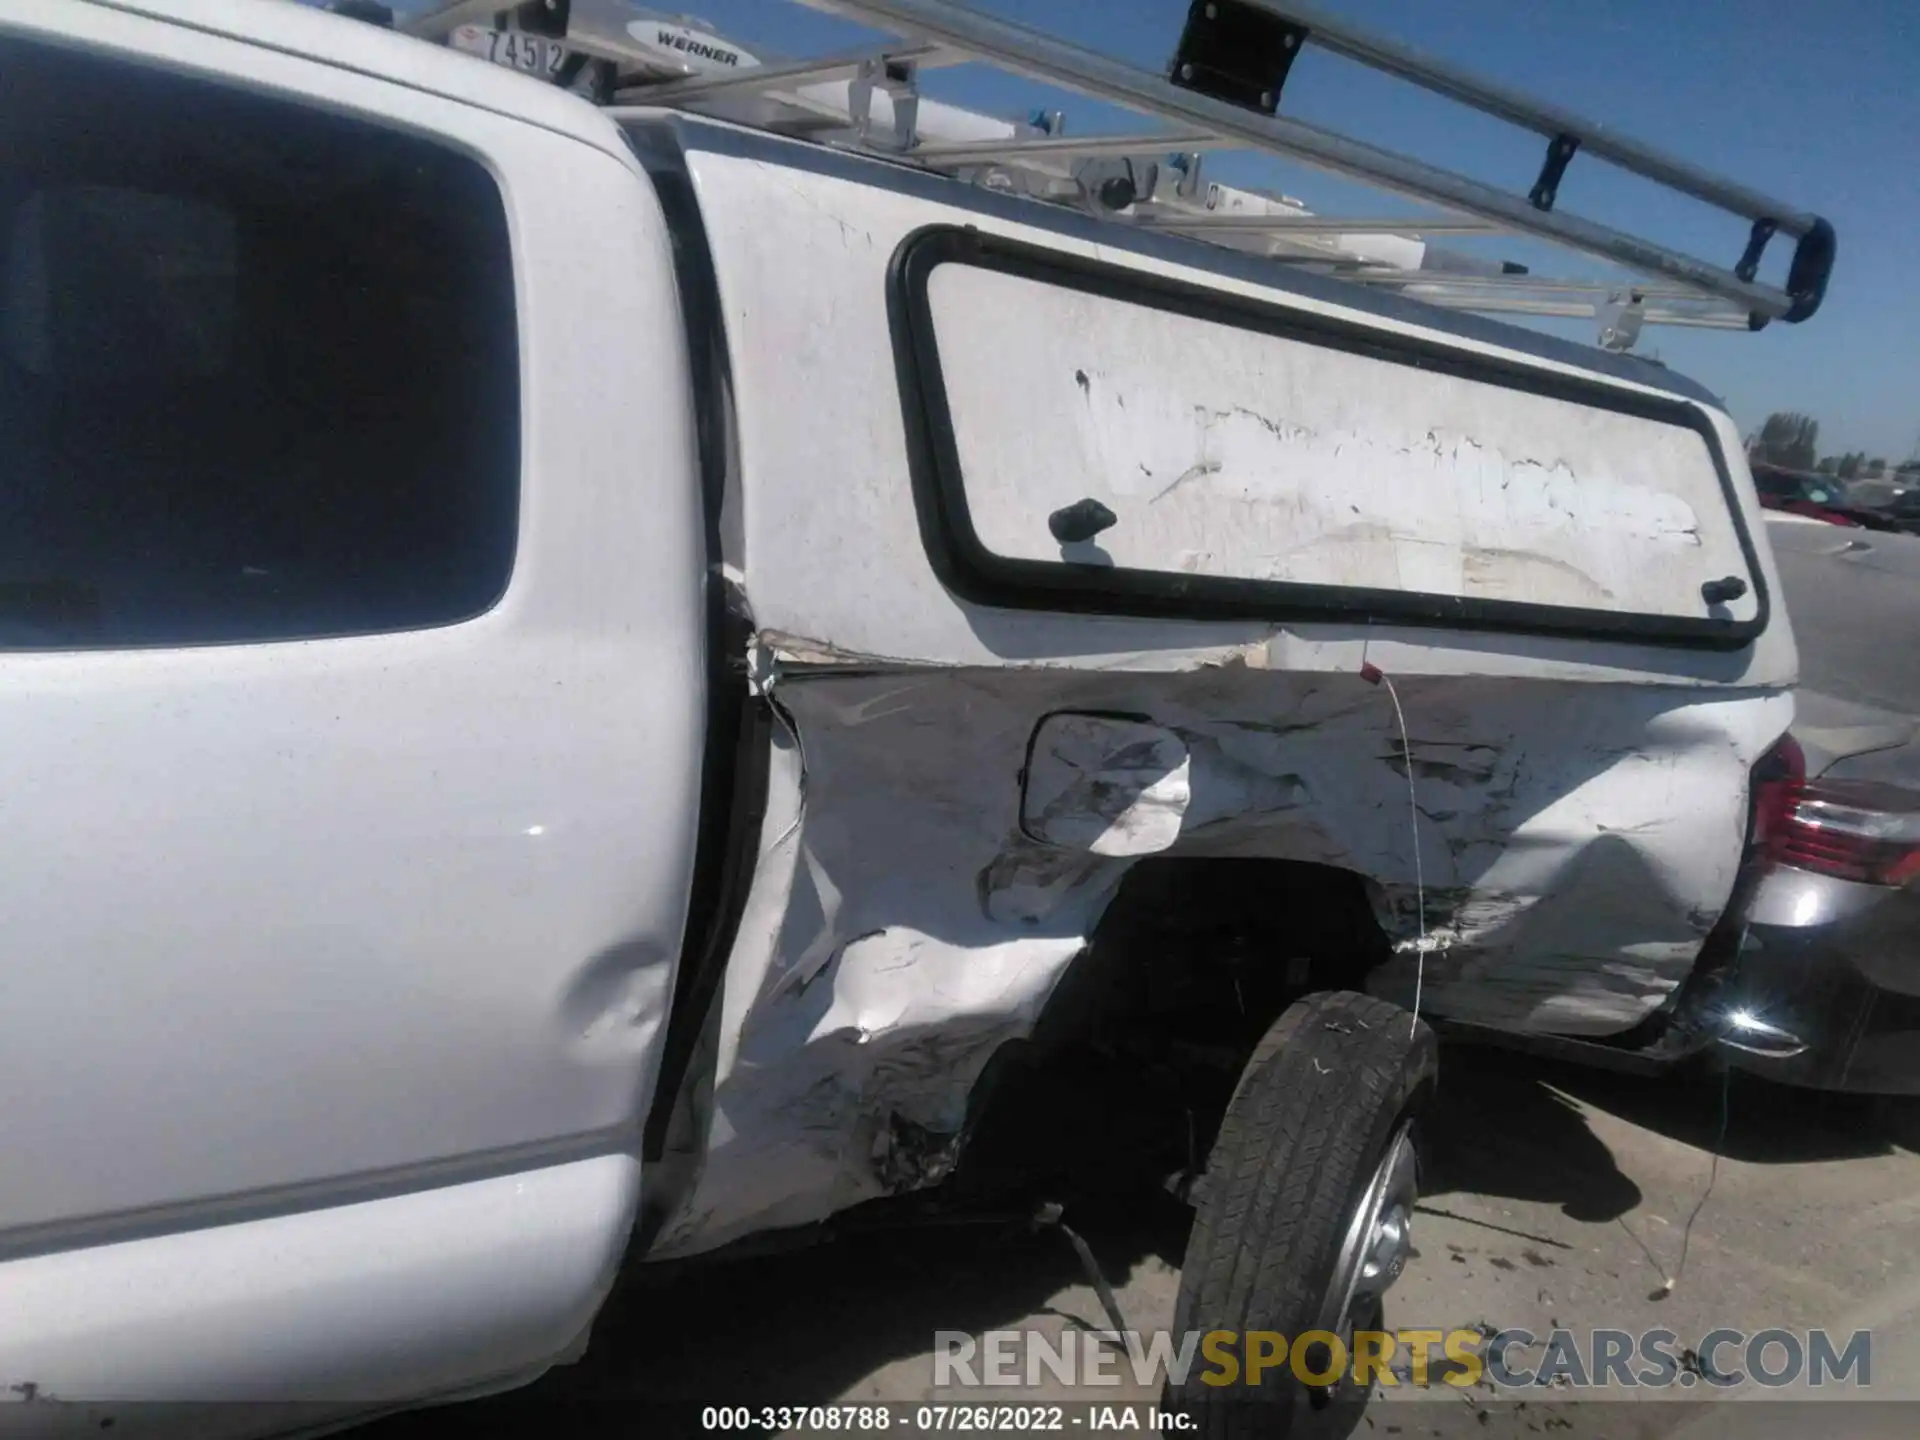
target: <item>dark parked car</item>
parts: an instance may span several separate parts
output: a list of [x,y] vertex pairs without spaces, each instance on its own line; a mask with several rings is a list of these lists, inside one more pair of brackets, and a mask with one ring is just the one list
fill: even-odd
[[1843,538],[1811,526],[1782,522],[1768,525],[1803,660],[1794,747],[1782,750],[1778,772],[1759,797],[1764,853],[1745,908],[1746,931],[1725,983],[1738,1045],[1741,1025],[1772,1027],[1792,1042],[1753,1032],[1754,1047],[1772,1054],[1735,1051],[1736,1063],[1783,1080],[1817,1087],[1884,1093],[1920,1093],[1920,719],[1920,537],[1890,534]]
[[1853,506],[1873,511],[1892,522],[1892,528],[1907,533],[1920,533],[1920,470],[1905,470],[1889,475],[1881,475],[1856,479],[1846,484],[1847,497]]
[[1880,1093],[1920,1093],[1920,765],[1915,723],[1894,718],[1831,727],[1800,723],[1801,775],[1784,775],[1769,798],[1769,863],[1746,908],[1746,930],[1730,989],[1739,999],[1728,1013],[1736,1064],[1795,1084]]
[[1900,522],[1887,511],[1851,503],[1842,483],[1820,474],[1797,471],[1757,461],[1750,466],[1761,505],[1771,510],[1793,513],[1839,525],[1889,531],[1900,529]]
[[1920,490],[1909,490],[1898,495],[1887,505],[1878,509],[1877,513],[1886,516],[1901,532],[1920,535]]

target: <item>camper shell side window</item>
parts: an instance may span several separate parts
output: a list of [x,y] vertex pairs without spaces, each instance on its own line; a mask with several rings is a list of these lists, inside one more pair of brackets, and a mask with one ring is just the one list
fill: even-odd
[[1362,324],[1319,308],[1274,304],[1137,268],[955,227],[935,226],[907,238],[892,266],[894,332],[923,538],[944,584],[972,602],[1014,608],[1221,619],[1356,619],[1734,648],[1748,643],[1767,623],[1766,588],[1712,418],[1681,399],[1509,360],[1393,326]]

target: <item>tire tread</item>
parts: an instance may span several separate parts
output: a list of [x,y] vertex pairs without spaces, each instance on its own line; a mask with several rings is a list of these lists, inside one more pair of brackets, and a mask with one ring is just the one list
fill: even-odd
[[[1311,1326],[1320,1306],[1352,1206],[1398,1123],[1434,1081],[1437,1046],[1431,1031],[1398,1006],[1354,991],[1312,995],[1290,1007],[1255,1047],[1226,1110],[1200,1190],[1180,1288],[1175,1330],[1276,1330],[1291,1336]],[[1277,1416],[1268,1404],[1220,1403],[1190,1382],[1179,1398],[1198,1405],[1207,1435],[1273,1434]]]

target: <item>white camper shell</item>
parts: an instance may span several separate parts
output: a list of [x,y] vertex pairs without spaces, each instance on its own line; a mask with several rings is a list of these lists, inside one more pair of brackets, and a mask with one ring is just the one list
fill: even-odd
[[[1268,1327],[1362,1324],[1403,1262],[1417,1106],[1432,1081],[1431,1021],[1626,1045],[1665,1023],[1729,901],[1747,847],[1750,775],[1791,720],[1796,655],[1738,434],[1712,395],[1649,361],[1552,340],[1373,285],[919,164],[703,115],[613,71],[614,110],[415,35],[265,0],[17,0],[0,14],[0,236],[8,298],[0,332],[0,713],[11,851],[0,880],[12,958],[0,1077],[0,1382],[86,1402],[292,1400],[356,1412],[532,1377],[581,1341],[622,1257],[679,1258],[946,1182],[1002,1095],[1033,1096],[1098,1023],[1122,1049],[1198,1033],[1234,1059],[1199,1087],[1214,1159],[1183,1174],[1219,1277],[1237,1252],[1287,1255],[1321,1301]],[[1301,1107],[1347,1137],[1306,1210],[1222,1221],[1261,1107]],[[521,12],[463,5],[439,18],[552,43]],[[1792,295],[1693,293],[1787,319]],[[1225,1301],[1191,1277],[1182,1309],[1204,1323]]]

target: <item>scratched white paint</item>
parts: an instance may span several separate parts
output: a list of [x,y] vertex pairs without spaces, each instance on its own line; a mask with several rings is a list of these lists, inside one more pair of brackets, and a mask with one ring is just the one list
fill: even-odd
[[[703,1171],[662,1234],[657,1254],[692,1254],[768,1226],[806,1223],[898,1187],[883,1163],[895,1116],[943,1136],[959,1131],[973,1087],[997,1047],[1025,1035],[1143,849],[1118,854],[1105,820],[1178,772],[1185,802],[1153,808],[1138,834],[1169,855],[1267,857],[1329,863],[1371,878],[1383,896],[1379,919],[1393,942],[1416,937],[1415,845],[1427,899],[1426,927],[1445,947],[1426,957],[1429,1010],[1515,1030],[1601,1036],[1632,1027],[1673,994],[1731,890],[1744,828],[1746,770],[1790,719],[1791,696],[1703,698],[1687,690],[1416,676],[1399,682],[1412,740],[1420,827],[1409,826],[1400,733],[1385,692],[1360,680],[1219,666],[1185,677],[1078,669],[851,673],[776,668],[774,687],[804,740],[804,784],[796,747],[781,742],[752,900],[721,1000],[721,1052],[696,1133]],[[1375,972],[1373,987],[1394,999],[1411,1000],[1411,954]],[[1086,821],[1036,838],[1036,824],[1078,788]]]
[[1017,775],[1036,717],[990,693],[969,697],[953,677],[884,675],[855,680],[779,681],[775,689],[805,740],[804,780],[797,746],[778,747],[754,885],[719,1001],[718,1052],[689,1144],[698,1155],[698,1182],[681,1198],[651,1253],[663,1257],[703,1250],[763,1228],[803,1224],[888,1191],[876,1163],[894,1116],[943,1135],[959,1130],[974,1083],[1000,1043],[1027,1032],[1124,872],[1124,863],[1027,842],[1020,832],[1020,785],[983,783],[986,774]]
[[[769,675],[797,734],[780,736],[755,881],[680,1137],[694,1177],[670,1216],[659,1253],[691,1253],[770,1226],[806,1223],[888,1190],[894,1121],[951,1135],[989,1058],[1031,1027],[1137,857],[1150,853],[1268,856],[1339,864],[1376,882],[1390,939],[1413,935],[1415,854],[1429,886],[1429,925],[1449,942],[1429,963],[1435,1009],[1519,1029],[1604,1034],[1640,1021],[1678,985],[1732,882],[1748,765],[1788,722],[1795,653],[1784,616],[1748,651],[1710,657],[1615,643],[1325,625],[1299,629],[991,612],[957,602],[935,579],[918,539],[888,341],[884,272],[898,242],[920,224],[979,218],[954,207],[743,160],[696,154],[693,164],[714,243],[733,359],[747,547],[734,559],[760,625]],[[1504,519],[1554,528],[1563,505],[1585,525],[1684,552],[1724,543],[1725,509],[1688,500],[1689,458],[1657,454],[1652,478],[1628,472],[1612,437],[1588,433],[1581,463],[1522,465],[1557,435],[1514,434],[1471,413],[1472,431],[1446,455],[1406,457],[1421,484],[1474,471],[1519,489]],[[1363,652],[1402,677],[1421,813],[1417,832],[1401,823],[1406,763],[1384,694],[1353,678]],[[1266,455],[1274,432],[1235,413],[1213,424],[1222,473]],[[1744,505],[1757,516],[1731,421],[1711,411]],[[1531,560],[1472,577],[1482,588],[1553,571]],[[1594,456],[1620,463],[1594,486]],[[1497,530],[1500,513],[1458,512]],[[1284,299],[1240,281],[1221,289]]]
[[1750,619],[1758,603],[1709,449],[1695,430],[961,265],[936,270],[929,291],[969,508],[983,543],[1001,556],[1060,561],[1063,551],[1046,526],[1050,512],[1090,496],[1119,517],[1095,542],[1115,564],[1140,569],[1573,606],[1603,611],[1704,618],[1703,581],[1735,575],[1750,588],[1728,613]]
[[[1259,663],[1295,672],[1352,673],[1365,650],[1396,674],[1471,674],[1702,687],[1791,685],[1797,666],[1791,631],[1775,604],[1773,621],[1752,647],[1715,658],[1683,657],[1641,645],[1552,636],[1485,636],[1329,620],[1284,628],[1256,622],[1181,623],[1111,617],[997,611],[966,605],[944,588],[925,556],[909,475],[887,301],[889,264],[901,241],[928,224],[964,225],[1257,301],[1290,305],[1308,316],[1367,320],[1386,334],[1436,341],[1547,374],[1585,374],[1572,365],[1453,332],[1456,318],[1432,311],[1432,324],[1366,316],[1320,297],[1216,274],[1191,265],[1148,259],[919,195],[876,189],[848,177],[812,173],[695,149],[688,163],[708,224],[726,317],[741,455],[744,552],[734,560],[749,580],[755,614],[764,632],[788,637],[796,657],[859,662],[875,657],[911,664],[1112,668],[1174,672],[1205,663]],[[1730,464],[1770,591],[1780,592],[1737,429],[1723,411],[1702,407]],[[991,338],[991,363],[1016,364],[1015,346],[1003,335]],[[807,403],[792,404],[792,376],[807,376]],[[1626,394],[1650,392],[1626,380],[1607,380]]]
[[[1796,655],[1782,612],[1748,649],[1713,654],[1591,640],[1352,624],[1201,623],[986,609],[955,599],[928,563],[912,494],[887,309],[887,267],[903,239],[927,223],[960,223],[1319,314],[1356,317],[1327,301],[1133,256],[928,198],[698,150],[689,163],[708,222],[732,356],[744,550],[733,556],[759,628],[756,665],[798,733],[780,736],[754,888],[676,1141],[684,1174],[654,1253],[689,1254],[771,1226],[802,1224],[912,1182],[899,1134],[952,1135],[991,1055],[1029,1029],[1133,865],[1147,855],[1276,857],[1337,865],[1369,879],[1390,941],[1416,936],[1415,855],[1427,885],[1428,1001],[1436,1010],[1509,1028],[1600,1035],[1630,1028],[1673,993],[1732,887],[1749,765],[1789,722]],[[1553,409],[1522,413],[1467,386],[1428,385],[1396,419],[1371,377],[1353,395],[1296,373],[1307,406],[1164,334],[1150,387],[1165,394],[1148,466],[1218,462],[1160,504],[1239,476],[1270,490],[1245,525],[1203,502],[1160,537],[1219,566],[1294,543],[1288,563],[1420,588],[1692,615],[1728,542],[1727,508],[1679,441]],[[1137,363],[1118,341],[1043,367],[1037,355],[1070,342],[1013,314],[959,345],[961,425],[973,436],[1004,425],[1004,504],[981,523],[1044,526],[1058,477],[1107,482],[1106,446],[1128,449],[1115,377]],[[1323,457],[1363,493],[1361,518],[1444,545],[1335,534],[1338,502],[1306,462],[1322,439],[1285,438],[1232,407],[1367,443]],[[1363,656],[1393,673],[1406,708],[1421,818],[1407,824],[1405,758],[1389,701],[1356,675]],[[1378,326],[1556,373],[1570,366],[1450,332],[1382,319]],[[1736,493],[1757,533],[1758,509],[1730,419],[1702,407],[1733,467]],[[1121,474],[1101,496],[1131,518],[1157,493]],[[940,294],[943,361],[955,369],[953,296]],[[1411,955],[1378,975],[1385,992],[1410,995]],[[1199,375],[1218,414],[1205,425],[1187,408]],[[1048,380],[1029,400],[1006,392],[1045,367]],[[1777,597],[1771,552],[1756,532],[1761,574]],[[1004,407],[1000,420],[967,411],[968,394]]]

